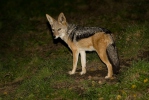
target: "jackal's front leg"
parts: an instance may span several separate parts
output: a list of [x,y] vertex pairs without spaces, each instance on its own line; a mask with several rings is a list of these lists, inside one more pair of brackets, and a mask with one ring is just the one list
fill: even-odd
[[77,66],[78,59],[79,53],[78,51],[72,51],[73,55],[73,67],[72,71],[69,71],[69,73],[70,75],[75,74]]
[[82,70],[80,74],[82,75],[86,73],[86,55],[85,51],[80,51],[81,59]]

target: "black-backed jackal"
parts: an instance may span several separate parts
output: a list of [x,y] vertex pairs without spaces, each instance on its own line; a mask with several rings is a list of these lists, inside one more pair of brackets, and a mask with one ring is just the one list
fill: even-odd
[[54,39],[60,38],[66,42],[69,47],[72,51],[73,55],[73,67],[72,71],[69,71],[69,74],[75,74],[76,71],[79,54],[81,55],[81,60],[82,70],[80,74],[82,75],[86,73],[86,51],[96,51],[102,61],[106,64],[108,71],[108,73],[106,77],[104,78],[111,78],[113,75],[113,73],[117,73],[119,70],[119,61],[116,48],[113,40],[110,31],[104,28],[96,27],[83,27],[72,24],[68,24],[65,17],[63,13],[60,13],[60,14],[57,21],[49,15],[47,13],[46,16],[50,24],[52,29],[53,35],[56,38]]

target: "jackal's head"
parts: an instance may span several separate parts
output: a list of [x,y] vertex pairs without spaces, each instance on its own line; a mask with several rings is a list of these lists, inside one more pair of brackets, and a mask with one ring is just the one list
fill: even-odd
[[66,21],[66,19],[63,13],[60,13],[58,17],[58,20],[56,20],[49,15],[47,13],[46,16],[51,26],[53,34],[55,38],[55,39],[59,38],[59,37],[63,39],[63,38],[65,35],[67,31],[67,27],[68,25]]

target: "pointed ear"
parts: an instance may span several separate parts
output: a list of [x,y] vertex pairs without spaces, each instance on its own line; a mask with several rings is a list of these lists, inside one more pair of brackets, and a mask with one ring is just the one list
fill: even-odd
[[66,19],[63,13],[60,13],[58,18],[58,22],[62,24],[65,24],[66,23]]
[[50,15],[46,14],[47,19],[52,27],[52,24],[53,26],[54,20]]

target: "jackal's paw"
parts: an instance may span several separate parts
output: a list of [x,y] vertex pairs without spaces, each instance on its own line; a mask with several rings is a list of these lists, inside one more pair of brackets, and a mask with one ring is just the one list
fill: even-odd
[[71,75],[75,74],[75,72],[70,71],[68,72],[70,76]]
[[82,75],[86,74],[86,71],[82,71],[81,73],[80,71],[80,75]]
[[105,79],[109,79],[113,77],[111,76],[106,76]]

